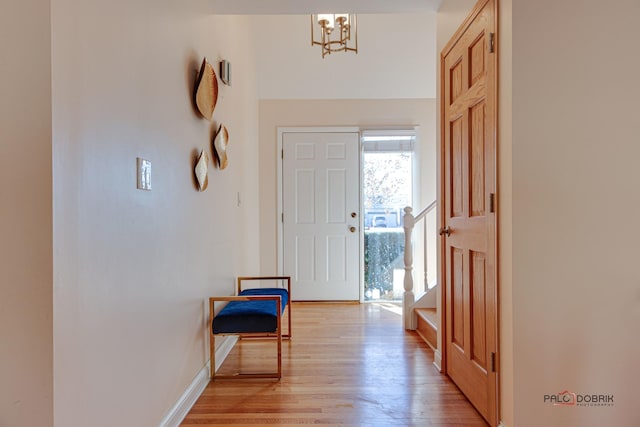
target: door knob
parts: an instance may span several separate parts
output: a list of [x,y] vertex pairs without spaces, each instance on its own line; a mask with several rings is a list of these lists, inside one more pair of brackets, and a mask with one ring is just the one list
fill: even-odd
[[451,234],[451,230],[449,226],[444,226],[446,227],[441,227],[439,230],[439,235],[441,236],[445,235],[448,236]]
[[356,227],[352,226],[350,227],[349,228],[350,232],[354,233],[356,231]]

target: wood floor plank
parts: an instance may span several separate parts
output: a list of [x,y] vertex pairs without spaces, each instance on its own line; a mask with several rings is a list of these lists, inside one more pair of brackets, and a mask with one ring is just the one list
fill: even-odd
[[[322,304],[294,303],[292,316],[294,335],[290,341],[283,342],[283,377],[280,381],[268,380],[218,380],[210,383],[183,422],[183,426],[229,425],[238,426],[302,426],[313,424],[328,426],[392,426],[485,427],[486,423],[451,381],[433,367],[433,352],[415,333],[403,331],[400,315],[378,304]],[[220,370],[227,372],[266,370],[275,362],[275,345],[273,341],[252,341],[240,340]]]

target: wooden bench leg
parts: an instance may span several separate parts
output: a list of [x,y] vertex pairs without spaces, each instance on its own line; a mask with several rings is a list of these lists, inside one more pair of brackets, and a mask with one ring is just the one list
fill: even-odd
[[210,350],[210,378],[213,379],[215,375],[216,366],[215,355],[215,336],[213,333],[214,308],[214,300],[210,299],[210,317],[208,325],[209,332]]

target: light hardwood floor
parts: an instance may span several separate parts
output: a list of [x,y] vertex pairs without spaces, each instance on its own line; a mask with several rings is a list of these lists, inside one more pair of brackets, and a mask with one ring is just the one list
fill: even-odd
[[[211,382],[183,422],[183,426],[204,425],[264,426],[317,424],[339,426],[486,426],[485,422],[452,382],[433,367],[433,352],[415,333],[403,331],[398,307],[375,304],[323,304],[293,303],[293,340],[283,342],[283,376],[282,380],[218,380]],[[275,364],[275,344],[271,342],[241,341],[234,349],[221,368],[229,372],[241,369],[246,372]]]

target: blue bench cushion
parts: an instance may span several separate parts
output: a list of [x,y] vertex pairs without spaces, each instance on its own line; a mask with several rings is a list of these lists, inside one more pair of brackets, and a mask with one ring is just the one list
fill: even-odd
[[[271,333],[276,331],[277,327],[276,301],[272,300],[261,300],[257,301],[231,301],[215,316],[213,324],[213,333]],[[279,295],[281,298],[281,308],[283,313],[288,301],[288,294],[287,290],[279,288],[254,288],[242,291],[238,296],[264,296]]]

